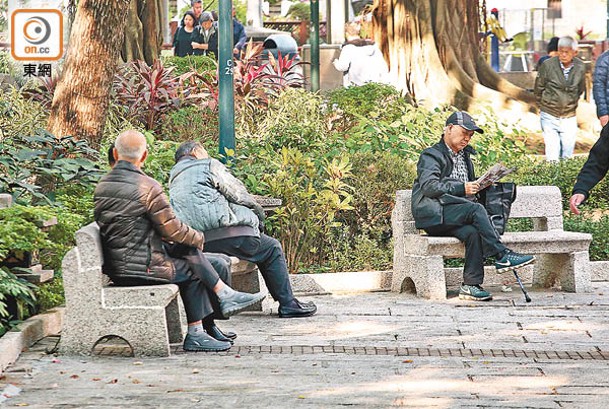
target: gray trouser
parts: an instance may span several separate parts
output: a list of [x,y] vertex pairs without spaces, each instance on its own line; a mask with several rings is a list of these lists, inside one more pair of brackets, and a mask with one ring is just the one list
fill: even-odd
[[278,240],[264,234],[261,234],[260,238],[252,236],[241,236],[211,241],[205,243],[205,250],[208,251],[222,253],[237,257],[244,260],[252,262],[257,265],[265,281],[267,287],[272,297],[282,305],[288,305],[294,298],[289,278],[287,266],[282,247]]
[[173,261],[176,268],[176,275],[173,282],[179,286],[188,322],[195,322],[207,317],[222,319],[218,300],[213,289],[220,279],[229,285],[231,281],[230,270],[230,258],[220,254],[207,254],[193,247],[175,246],[167,246],[167,250],[170,256],[176,256]]

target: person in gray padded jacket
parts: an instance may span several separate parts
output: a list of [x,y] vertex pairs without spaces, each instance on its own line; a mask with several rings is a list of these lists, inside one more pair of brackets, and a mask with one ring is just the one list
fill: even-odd
[[104,257],[103,272],[109,276],[116,286],[135,286],[173,283],[178,285],[185,309],[188,325],[188,331],[182,348],[188,351],[221,351],[231,348],[231,341],[222,335],[222,340],[214,339],[215,333],[207,333],[202,322],[207,321],[216,328],[213,319],[217,314],[228,317],[254,304],[264,298],[265,294],[249,294],[235,291],[224,282],[201,251],[205,241],[204,236],[177,218],[172,210],[160,184],[142,172],[141,167],[147,157],[146,138],[139,132],[130,129],[117,136],[113,153],[116,163],[110,172],[99,181],[94,194],[94,217],[99,227]]
[[279,316],[283,318],[312,316],[318,310],[313,303],[300,302],[294,296],[289,279],[287,266],[282,248],[279,241],[261,232],[263,227],[264,213],[262,208],[248,192],[243,183],[234,177],[222,163],[215,159],[209,157],[205,149],[197,142],[189,141],[180,145],[175,153],[176,164],[170,174],[170,203],[179,218],[205,235],[205,251],[222,253],[255,263],[258,267],[273,298],[279,302]]

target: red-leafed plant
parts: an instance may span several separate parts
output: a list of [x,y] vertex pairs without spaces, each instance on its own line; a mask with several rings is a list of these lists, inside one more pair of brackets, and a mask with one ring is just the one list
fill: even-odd
[[591,30],[587,31],[584,30],[584,26],[582,24],[580,27],[576,28],[575,32],[578,40],[585,40],[587,36],[591,34],[592,32]]
[[34,83],[30,82],[21,90],[22,95],[29,99],[39,102],[43,106],[48,109],[50,109],[58,81],[61,73],[57,72],[54,75],[50,76],[35,77]]
[[209,94],[200,92],[189,80],[193,78],[194,73],[189,73],[179,76],[172,75],[173,67],[164,67],[160,60],[156,60],[151,67],[143,61],[138,60],[126,64],[121,67],[115,77],[114,86],[114,95],[116,102],[127,110],[128,117],[132,118],[139,122],[148,130],[154,130],[165,115],[169,112],[184,106],[196,103],[206,98]]
[[282,56],[279,50],[277,60],[270,52],[268,55],[269,63],[265,65],[265,72],[271,75],[263,80],[266,82],[270,82],[274,87],[283,88],[287,87],[296,88],[300,88],[304,87],[304,76],[298,67],[302,64],[300,61],[296,61],[296,55],[291,58],[287,56]]
[[241,60],[236,61],[234,76],[236,105],[252,109],[263,108],[267,106],[270,98],[277,95],[280,90],[290,87],[304,87],[304,77],[297,67],[301,64],[294,57],[290,59],[279,54],[276,60],[271,53],[268,53],[268,62],[262,62],[261,57],[263,49],[262,43],[255,45],[250,41]]

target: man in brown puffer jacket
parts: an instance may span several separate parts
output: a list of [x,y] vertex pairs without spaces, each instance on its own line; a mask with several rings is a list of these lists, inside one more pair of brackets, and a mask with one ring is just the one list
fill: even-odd
[[[249,294],[235,291],[223,282],[201,251],[204,243],[204,235],[178,220],[173,212],[160,184],[142,172],[141,167],[147,157],[146,140],[141,133],[131,130],[121,133],[116,139],[114,153],[117,163],[109,173],[101,179],[95,191],[95,219],[99,226],[104,253],[104,271],[118,285],[144,285],[174,283],[179,286],[188,321],[188,333],[184,342],[184,349],[190,351],[218,351],[230,349],[231,342],[216,339],[203,330],[202,319],[221,315],[226,317],[234,314],[263,299],[265,295],[261,293]],[[217,301],[215,313],[212,301]]]

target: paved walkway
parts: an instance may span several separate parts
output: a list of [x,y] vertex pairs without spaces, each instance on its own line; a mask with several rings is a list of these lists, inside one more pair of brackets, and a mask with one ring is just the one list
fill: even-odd
[[410,295],[385,292],[304,297],[319,303],[319,314],[309,319],[281,319],[258,313],[242,314],[221,325],[223,329],[239,331],[239,338],[230,352],[216,354],[184,353],[178,345],[172,357],[138,359],[118,356],[123,349],[109,344],[99,350],[103,355],[92,357],[56,357],[45,353],[45,348],[53,346],[57,338],[49,337],[21,356],[0,381],[0,392],[11,384],[21,389],[20,393],[0,404],[6,407],[25,406],[36,408],[202,408],[339,408],[353,406],[368,408],[404,407],[465,408],[604,408],[609,406],[609,283],[596,283],[594,293],[584,295],[555,292],[532,292],[533,303],[526,304],[516,287],[512,293],[495,292],[495,300],[488,303],[471,303],[452,298],[444,302],[422,300]]

